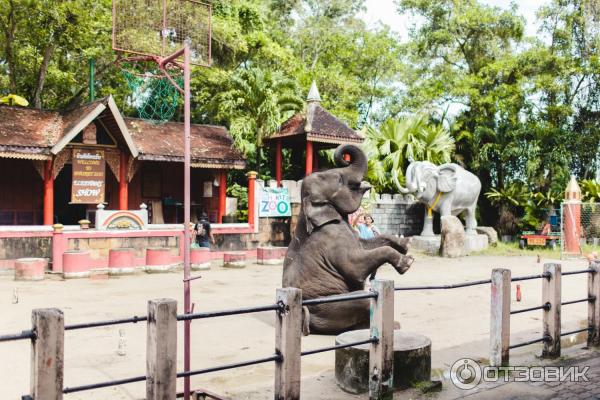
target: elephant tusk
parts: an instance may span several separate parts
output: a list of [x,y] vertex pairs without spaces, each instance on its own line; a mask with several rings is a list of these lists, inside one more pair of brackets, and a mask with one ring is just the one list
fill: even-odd
[[411,191],[401,185],[398,179],[398,174],[396,170],[393,170],[392,172],[392,176],[393,180],[399,191],[403,194],[407,194],[411,193]]

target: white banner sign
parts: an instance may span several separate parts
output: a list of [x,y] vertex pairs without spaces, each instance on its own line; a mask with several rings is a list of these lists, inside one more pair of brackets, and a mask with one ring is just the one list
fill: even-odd
[[291,211],[290,200],[287,188],[263,188],[259,205],[259,217],[287,217],[291,216]]

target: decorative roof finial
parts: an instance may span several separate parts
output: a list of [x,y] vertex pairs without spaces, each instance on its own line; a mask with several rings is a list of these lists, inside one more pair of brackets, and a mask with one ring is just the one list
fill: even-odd
[[321,102],[321,98],[315,80],[313,80],[306,100],[308,103],[313,102]]

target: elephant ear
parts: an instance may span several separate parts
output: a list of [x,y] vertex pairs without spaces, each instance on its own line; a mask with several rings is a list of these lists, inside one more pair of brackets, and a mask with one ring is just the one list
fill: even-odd
[[443,164],[438,167],[438,172],[437,187],[440,192],[449,192],[454,190],[456,186],[457,177],[456,176],[456,165],[450,164]]
[[305,197],[302,201],[302,205],[306,221],[307,233],[311,234],[314,229],[333,221],[341,221],[341,216],[332,204],[327,201],[318,201],[320,202],[311,201],[310,197]]

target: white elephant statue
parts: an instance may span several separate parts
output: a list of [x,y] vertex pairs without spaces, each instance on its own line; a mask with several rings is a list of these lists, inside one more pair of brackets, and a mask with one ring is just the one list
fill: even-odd
[[399,190],[404,194],[413,193],[417,200],[425,205],[425,222],[421,236],[433,236],[433,224],[432,211],[436,211],[442,216],[452,215],[457,216],[465,212],[466,228],[466,234],[476,234],[477,223],[476,218],[476,208],[481,186],[481,182],[477,176],[456,164],[449,163],[438,166],[428,161],[414,161],[408,167],[406,173],[406,188],[402,187],[397,178],[397,174],[394,174],[394,180]]

